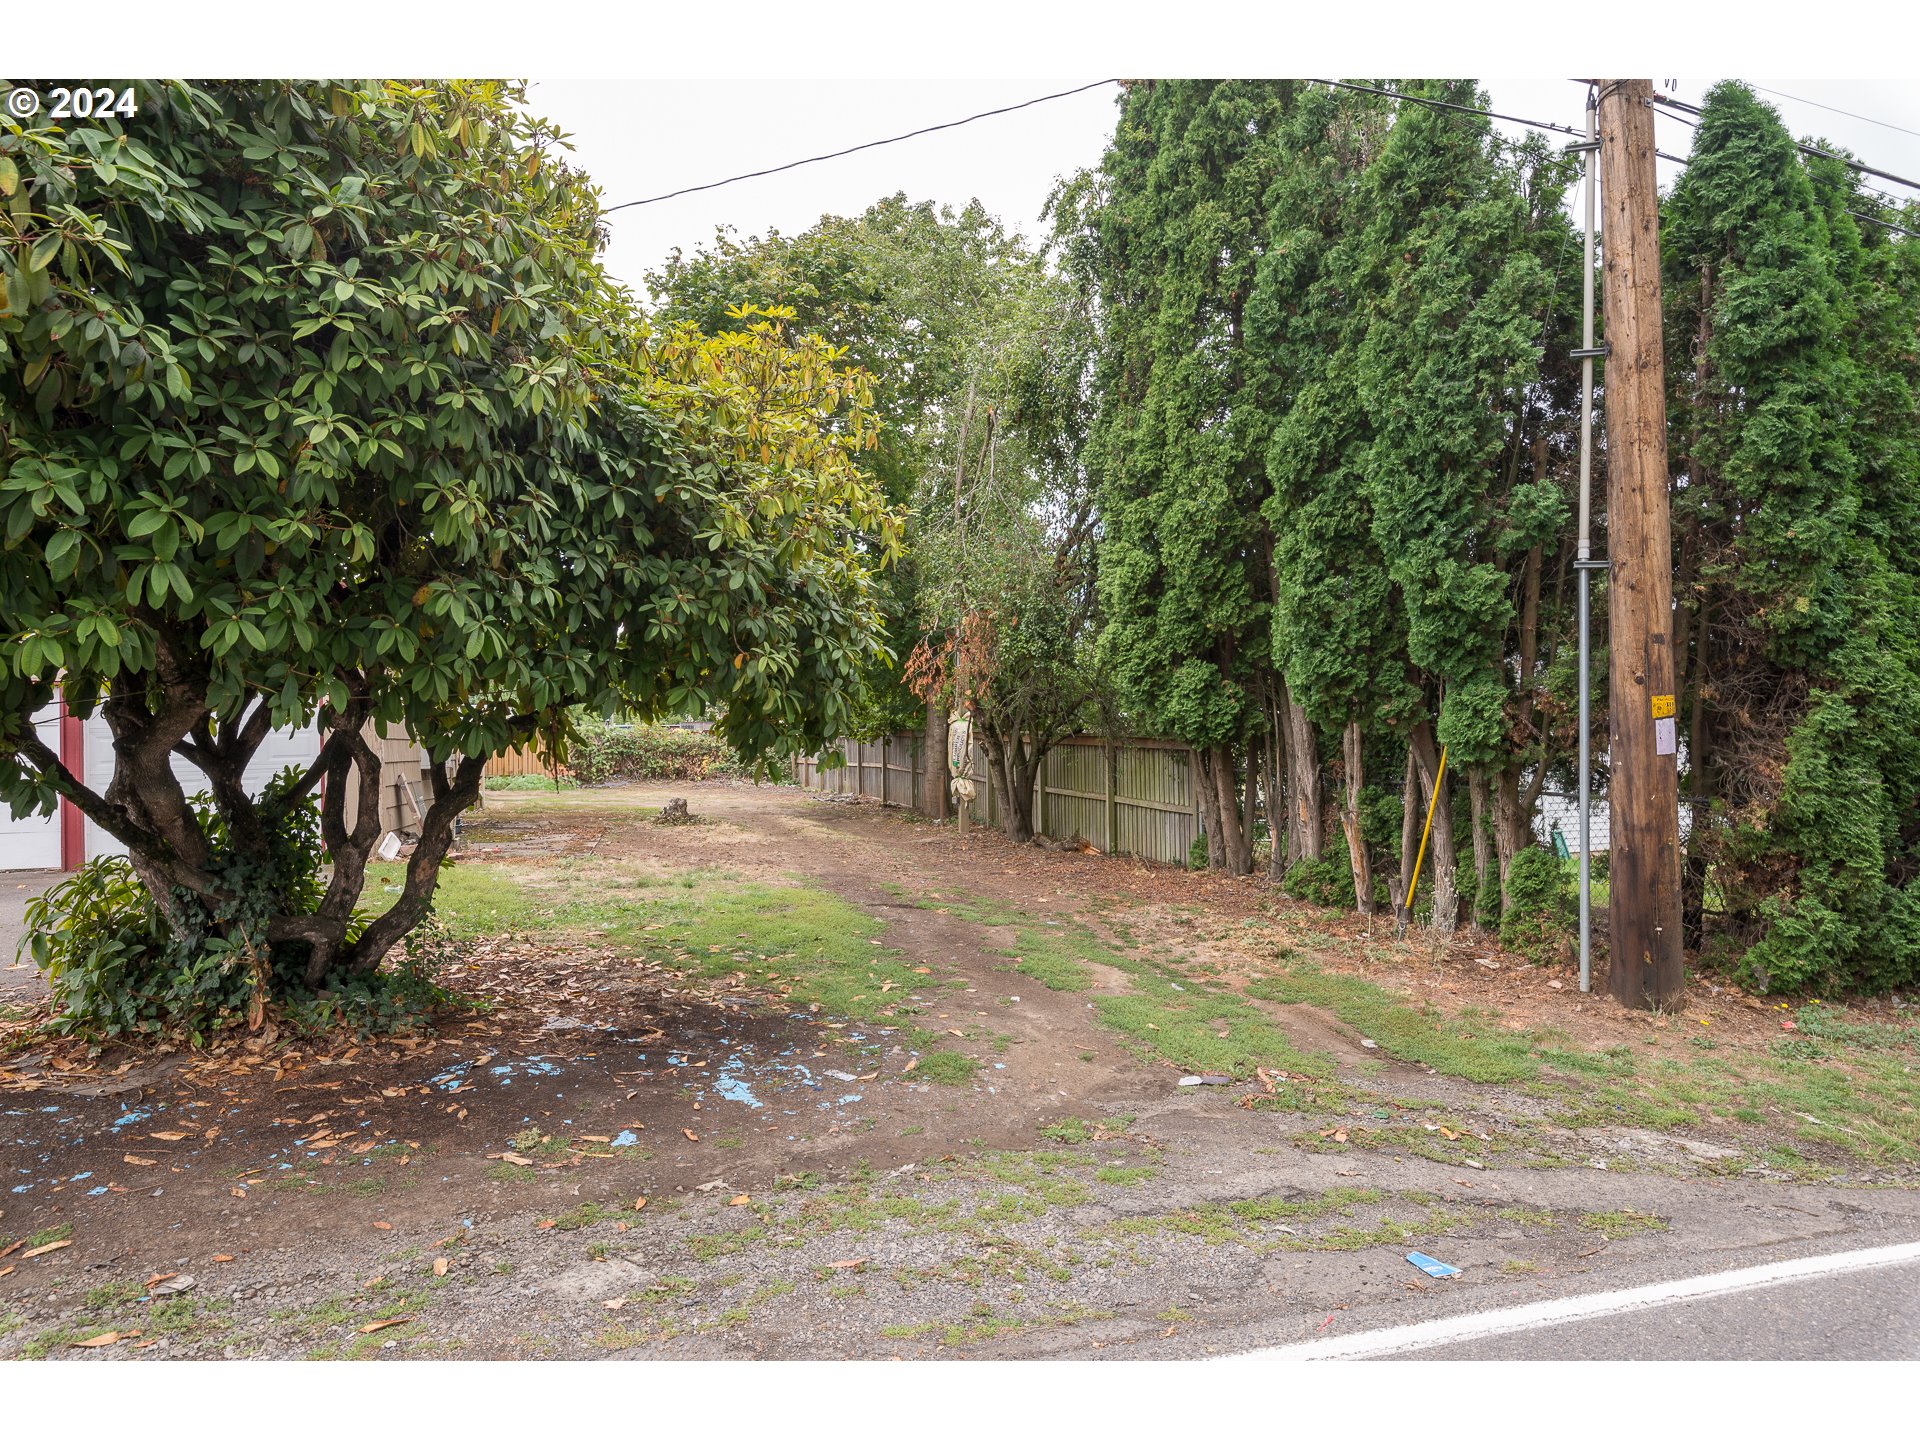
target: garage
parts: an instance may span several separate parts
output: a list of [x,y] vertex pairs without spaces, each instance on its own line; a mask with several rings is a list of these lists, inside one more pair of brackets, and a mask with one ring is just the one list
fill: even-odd
[[[62,815],[13,817],[10,807],[0,804],[0,871],[23,870],[57,870],[62,868]],[[39,739],[54,750],[59,751],[61,725],[59,705],[45,706],[33,716],[33,722]]]

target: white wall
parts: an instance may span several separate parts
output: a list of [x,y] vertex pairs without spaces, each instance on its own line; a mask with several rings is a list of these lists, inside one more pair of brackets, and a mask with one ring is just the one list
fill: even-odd
[[[61,860],[59,813],[44,817],[36,815],[15,818],[9,805],[0,802],[0,870],[59,869]],[[36,712],[33,719],[40,740],[57,753],[60,747],[58,705],[53,703]]]

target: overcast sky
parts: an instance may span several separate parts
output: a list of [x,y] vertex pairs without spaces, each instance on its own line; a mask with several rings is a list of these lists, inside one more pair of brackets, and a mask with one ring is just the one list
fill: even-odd
[[[579,161],[614,205],[851,146],[1086,84],[1095,74],[1048,79],[879,81],[794,78],[731,84],[718,104],[711,80],[536,80],[529,91],[533,107],[571,133]],[[1112,127],[1118,87],[1108,87],[846,157],[610,215],[610,268],[636,290],[676,246],[689,250],[710,240],[717,226],[732,225],[745,237],[773,227],[789,233],[807,229],[824,213],[855,213],[893,191],[958,207],[975,197],[1012,227],[1038,237],[1040,212],[1057,178],[1097,162]],[[1903,82],[1763,79],[1753,83],[1802,98],[1765,94],[1797,136],[1819,134],[1882,169],[1920,180],[1920,136],[1817,109],[1811,100],[1920,133],[1920,86]],[[1495,110],[1577,126],[1582,122],[1583,87],[1562,79],[1484,80]],[[1682,156],[1690,149],[1691,130],[1664,115],[1658,123],[1658,148]],[[1681,79],[1672,94],[1697,105],[1711,81]],[[1663,186],[1677,167],[1661,162]],[[1899,194],[1902,186],[1871,182]]]

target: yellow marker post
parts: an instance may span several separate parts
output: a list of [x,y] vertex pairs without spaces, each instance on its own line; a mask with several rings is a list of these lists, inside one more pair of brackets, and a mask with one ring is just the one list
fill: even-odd
[[1426,820],[1416,858],[1416,866],[1409,888],[1405,904],[1407,918],[1411,921],[1415,895],[1431,827],[1434,810],[1441,788],[1447,761],[1447,747],[1442,745],[1439,764],[1432,788]]

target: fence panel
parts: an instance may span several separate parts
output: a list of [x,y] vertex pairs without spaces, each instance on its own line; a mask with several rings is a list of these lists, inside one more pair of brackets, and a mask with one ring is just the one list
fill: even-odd
[[[1077,735],[1050,750],[1036,783],[1035,825],[1054,839],[1081,839],[1102,850],[1169,864],[1184,864],[1198,832],[1193,752],[1179,743],[1148,740],[1107,740]],[[841,769],[822,769],[816,756],[796,763],[796,781],[803,787],[830,794],[856,794],[903,808],[922,809],[923,736],[911,731],[876,742],[841,741],[831,748],[848,762]],[[970,816],[973,823],[991,827],[1000,823],[1000,805],[988,778],[984,755],[976,749],[972,774],[977,789]]]
[[531,775],[548,775],[552,773],[551,767],[531,747],[509,751],[492,757],[488,761],[483,773],[484,777]]

